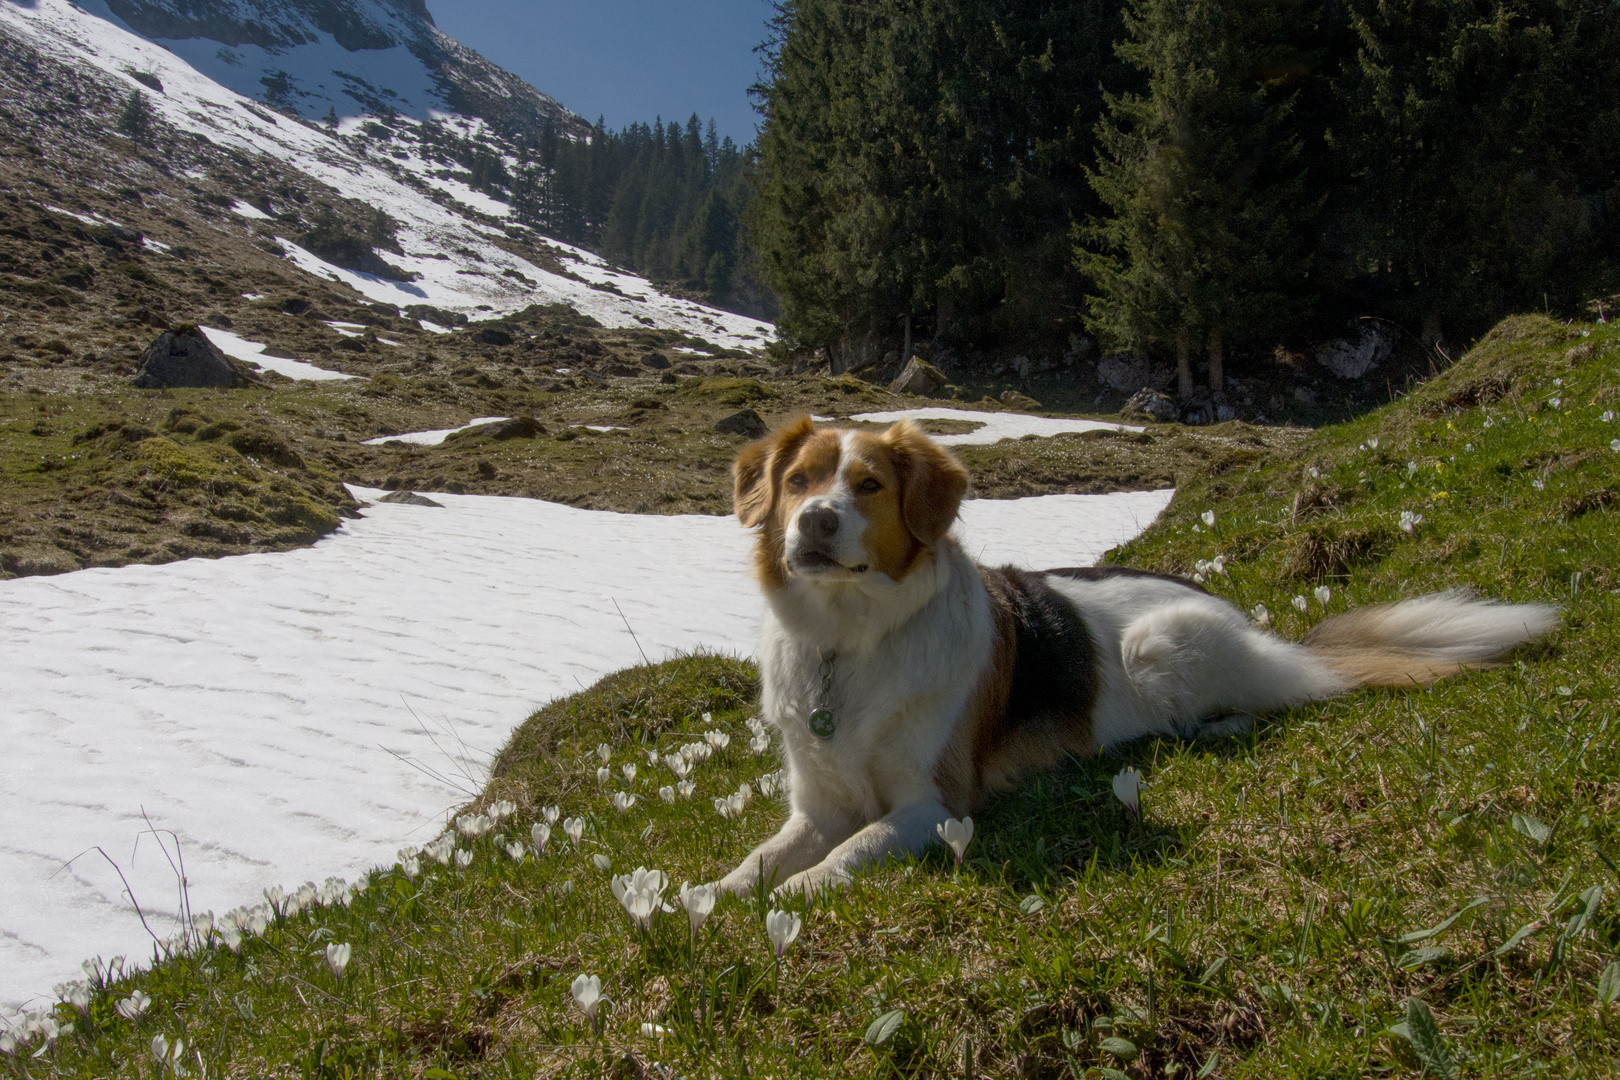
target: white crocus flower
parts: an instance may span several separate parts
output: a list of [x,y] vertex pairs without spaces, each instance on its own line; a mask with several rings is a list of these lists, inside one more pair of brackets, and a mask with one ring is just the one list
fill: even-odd
[[1398,524],[1400,530],[1410,536],[1414,536],[1417,526],[1423,522],[1423,515],[1409,510],[1403,510],[1400,514]]
[[632,763],[626,763],[621,768],[621,772],[624,777],[627,784],[633,783],[637,774],[637,766]]
[[597,768],[596,775],[597,781],[599,786],[605,785],[611,777],[611,770],[605,766]]
[[616,792],[612,798],[612,803],[617,810],[622,813],[626,812],[634,805],[637,800],[635,795],[622,792]]
[[1324,609],[1327,607],[1331,597],[1331,591],[1329,587],[1325,585],[1319,585],[1314,591],[1314,595],[1317,601]]
[[594,975],[581,974],[574,979],[571,985],[571,995],[590,1023],[595,1024],[598,1008],[602,999],[600,978]]
[[577,847],[583,834],[585,823],[582,818],[572,817],[563,819],[562,824],[563,831]]
[[761,755],[770,747],[770,739],[768,733],[762,731],[755,734],[750,738],[749,747],[756,757]]
[[684,780],[675,786],[678,793],[682,798],[690,798],[693,794],[695,790],[695,782],[688,780]]
[[1297,595],[1292,598],[1292,606],[1301,613],[1307,612],[1309,603],[1308,599],[1302,595]]
[[661,871],[638,867],[632,873],[615,877],[611,880],[611,887],[614,895],[634,922],[643,929],[650,929],[653,917],[661,906],[662,894],[668,883],[668,877]]
[[723,818],[731,818],[730,802],[729,798],[723,797],[714,797],[713,802],[714,808],[717,814]]
[[543,854],[552,831],[550,824],[543,822],[537,822],[531,828],[531,839],[536,855]]
[[644,1022],[640,1024],[641,1034],[645,1037],[654,1038],[652,1037],[661,1038],[669,1034],[668,1029],[660,1025],[649,1022]]
[[1135,768],[1125,768],[1113,778],[1112,785],[1114,794],[1133,816],[1140,818],[1140,789],[1143,775]]
[[960,820],[951,817],[936,825],[936,832],[945,843],[951,848],[955,855],[957,866],[960,867],[964,854],[974,835],[974,824],[971,816]]
[[235,927],[226,927],[219,932],[223,942],[230,951],[239,953],[243,938],[242,931]]
[[1379,438],[1375,436],[1369,438],[1367,441],[1367,446],[1371,449],[1376,450],[1379,445]]
[[1227,575],[1226,566],[1226,560],[1224,555],[1218,555],[1210,561],[1210,568],[1216,573],[1223,575]]
[[469,866],[473,859],[473,852],[469,849],[461,849],[454,852],[454,860],[458,868],[464,869]]
[[718,750],[726,748],[729,744],[730,740],[730,735],[724,732],[714,730],[704,732],[704,737],[706,741],[713,749]]
[[714,908],[718,895],[717,886],[712,883],[693,886],[684,883],[679,890],[679,899],[683,908],[687,911],[692,935],[694,939],[702,925]]
[[487,812],[492,819],[498,822],[515,813],[517,808],[515,802],[508,800],[503,800],[492,803]]
[[542,808],[542,818],[548,825],[557,823],[560,814],[560,808],[554,805],[550,805]]
[[515,861],[521,861],[526,853],[525,846],[519,841],[513,841],[503,846],[506,853]]
[[338,978],[342,977],[350,961],[352,950],[350,943],[331,942],[326,947],[326,961],[334,976]]
[[1264,603],[1259,603],[1252,609],[1251,613],[1256,623],[1261,626],[1269,626],[1271,622],[1270,614],[1268,609]]
[[1201,519],[1205,527],[1213,529],[1216,519],[1216,513],[1212,510],[1206,510],[1201,515]]
[[594,853],[592,857],[593,864],[599,869],[605,872],[611,870],[611,859],[606,854],[600,853]]
[[685,779],[690,772],[691,766],[689,758],[681,754],[677,753],[668,755],[664,758],[664,762],[674,774],[678,780]]
[[765,731],[765,724],[758,716],[748,718],[745,722],[745,726],[754,734],[759,734]]
[[776,958],[779,962],[798,935],[802,926],[799,914],[773,909],[766,914],[766,931],[773,944]]
[[649,767],[656,768],[660,761],[660,755],[656,748],[647,750],[647,759]]
[[665,785],[659,788],[658,793],[660,798],[666,803],[673,804],[676,800],[676,792],[674,787]]
[[596,753],[604,765],[610,761],[611,757],[611,747],[606,743],[601,743],[596,748]]

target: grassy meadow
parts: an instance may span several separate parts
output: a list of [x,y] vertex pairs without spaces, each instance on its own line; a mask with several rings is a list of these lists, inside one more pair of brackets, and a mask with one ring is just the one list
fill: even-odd
[[[868,872],[845,891],[814,898],[722,898],[695,934],[676,896],[681,883],[714,880],[782,820],[776,751],[749,747],[757,675],[742,660],[698,655],[624,671],[532,715],[498,756],[490,781],[436,848],[374,871],[361,892],[334,883],[235,922],[217,911],[165,956],[73,989],[0,1057],[0,1076],[418,1078],[891,1076],[1033,1078],[1605,1077],[1620,1074],[1620,730],[1615,720],[1619,614],[1620,330],[1527,317],[1507,320],[1450,369],[1384,409],[1267,450],[1216,456],[1179,474],[1176,501],[1148,532],[1110,557],[1121,564],[1190,574],[1291,637],[1333,612],[1446,588],[1565,607],[1562,629],[1504,665],[1415,692],[1368,692],[1266,718],[1250,736],[1221,742],[1147,741],[1036,779],[983,814],[960,869],[947,848]],[[612,894],[611,878],[640,866],[664,871],[668,906],[639,927]],[[1140,820],[1115,799],[1110,780],[1126,766],[1144,774]],[[798,916],[802,928],[778,958],[765,925],[773,908]],[[688,796],[664,759],[699,742]],[[593,1023],[571,992],[581,974],[601,980]],[[530,828],[559,809],[543,852]]]

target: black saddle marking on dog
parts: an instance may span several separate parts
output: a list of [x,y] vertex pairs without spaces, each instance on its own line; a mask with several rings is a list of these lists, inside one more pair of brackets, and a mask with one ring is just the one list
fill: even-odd
[[1114,578],[1152,578],[1176,584],[1198,592],[1208,594],[1208,590],[1186,578],[1127,567],[1109,566],[1095,566],[1091,567],[1068,567],[1042,570],[1038,573],[1065,577],[1086,581],[1102,581]]
[[1007,705],[1007,721],[1013,728],[1032,721],[1083,720],[1089,716],[1099,691],[1096,645],[1077,605],[1043,582],[1039,573],[1005,567],[993,572],[1002,578],[1015,632],[1016,652]]

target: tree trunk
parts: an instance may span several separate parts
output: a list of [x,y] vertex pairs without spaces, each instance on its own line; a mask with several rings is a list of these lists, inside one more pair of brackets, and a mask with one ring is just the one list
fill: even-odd
[[909,312],[904,318],[904,341],[902,353],[900,359],[902,370],[911,357],[913,348],[912,329],[912,320]]
[[1178,397],[1185,401],[1193,397],[1194,391],[1193,376],[1190,361],[1190,340],[1186,329],[1177,332],[1176,343],[1178,387]]
[[1211,331],[1208,342],[1209,383],[1212,393],[1219,394],[1224,393],[1224,371],[1223,334],[1221,328],[1217,326]]

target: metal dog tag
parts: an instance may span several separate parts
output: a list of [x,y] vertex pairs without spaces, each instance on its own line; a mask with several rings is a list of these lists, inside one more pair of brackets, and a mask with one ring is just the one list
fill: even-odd
[[808,726],[812,733],[823,739],[830,738],[834,735],[836,727],[836,721],[833,711],[825,707],[814,710],[808,717]]

